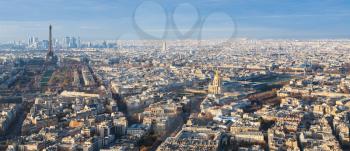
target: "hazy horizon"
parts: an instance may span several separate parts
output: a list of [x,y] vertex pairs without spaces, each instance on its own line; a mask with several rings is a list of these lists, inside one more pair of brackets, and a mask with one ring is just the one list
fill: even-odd
[[67,36],[79,36],[83,40],[106,40],[123,39],[127,40],[148,39],[224,39],[232,37],[256,39],[350,39],[350,20],[349,1],[344,0],[334,1],[325,0],[317,1],[308,0],[304,1],[286,0],[287,1],[268,0],[264,1],[252,0],[194,0],[189,2],[182,0],[177,1],[137,0],[133,1],[115,0],[78,0],[74,1],[62,0],[34,0],[30,1],[18,0],[0,2],[0,42],[4,42],[25,40],[30,36],[34,36],[40,39],[47,39],[48,27],[51,23],[54,28],[53,32],[55,37],[60,38]]

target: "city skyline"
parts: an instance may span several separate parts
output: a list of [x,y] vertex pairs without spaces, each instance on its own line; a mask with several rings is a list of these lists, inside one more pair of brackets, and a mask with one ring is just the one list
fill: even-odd
[[188,2],[184,0],[135,0],[131,1],[119,0],[51,0],[47,2],[43,0],[13,0],[0,2],[0,151],[170,151],[175,150],[190,151],[350,151],[350,54],[350,39],[348,1],[321,0],[316,2],[309,0],[263,0],[192,0]]
[[[56,27],[55,33],[56,37],[64,37],[68,35],[80,36],[82,39],[91,40],[106,40],[123,39],[128,40],[147,39],[199,39],[228,38],[227,33],[237,33],[233,37],[245,38],[268,39],[349,39],[350,31],[347,27],[350,25],[349,17],[350,13],[347,9],[350,5],[347,1],[294,1],[288,0],[281,2],[270,0],[263,2],[259,1],[225,0],[221,1],[213,0],[199,1],[197,0],[188,2],[184,1],[145,1],[139,0],[130,2],[126,1],[98,1],[92,0],[84,1],[80,0],[72,2],[64,0],[53,0],[48,3],[42,0],[26,1],[16,0],[14,1],[4,1],[0,2],[0,42],[6,42],[16,40],[23,40],[30,36],[36,36],[42,39],[47,39],[44,28],[51,24]],[[142,34],[135,29],[135,23],[146,33],[153,36],[151,38]],[[183,34],[190,30],[195,31],[194,34],[187,36],[178,36],[177,31]],[[198,22],[198,17],[203,25],[191,26]],[[170,19],[176,26],[166,24]],[[198,38],[198,30],[202,31],[202,36]],[[164,37],[164,31],[168,31],[166,35]]]

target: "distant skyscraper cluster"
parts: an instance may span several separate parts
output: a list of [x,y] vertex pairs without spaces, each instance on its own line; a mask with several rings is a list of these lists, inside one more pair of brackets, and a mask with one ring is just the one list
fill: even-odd
[[[60,49],[65,49],[84,48],[117,48],[117,42],[109,41],[88,41],[83,42],[80,37],[68,36],[67,36],[63,38],[53,38],[52,41],[53,48]],[[27,41],[27,42],[24,43],[20,41],[11,43],[12,48],[16,46],[24,46],[25,48],[34,49],[48,49],[49,47],[49,40],[40,40],[38,37],[34,36],[30,36]]]
[[[34,36],[32,36],[28,38],[28,40],[27,47],[31,49],[48,49],[49,47],[49,40],[39,40],[39,38]],[[59,47],[61,45],[59,40],[57,39],[53,39],[52,42],[53,47]]]
[[77,37],[65,37],[63,41],[64,41],[63,44],[64,47],[69,48],[80,48],[81,46],[81,44],[80,37],[76,38]]
[[36,37],[33,36],[29,38],[28,42],[28,46],[29,48],[40,49],[47,49],[48,47],[48,41],[46,40],[39,41],[39,39],[40,38]]
[[29,47],[37,46],[38,42],[39,44],[39,39],[36,37],[29,37],[28,44]]

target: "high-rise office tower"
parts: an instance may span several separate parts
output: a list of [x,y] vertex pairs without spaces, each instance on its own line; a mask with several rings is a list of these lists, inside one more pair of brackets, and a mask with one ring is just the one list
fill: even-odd
[[77,48],[81,48],[81,41],[80,37],[78,37],[77,42],[76,46],[77,44]]
[[166,41],[163,41],[163,44],[162,51],[165,52],[167,51],[167,46]]
[[63,41],[63,45],[65,48],[69,48],[70,41],[70,37],[66,36],[68,37],[65,37]]

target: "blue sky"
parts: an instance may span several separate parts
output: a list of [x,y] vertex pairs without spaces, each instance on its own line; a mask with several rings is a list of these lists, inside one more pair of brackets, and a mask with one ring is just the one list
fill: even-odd
[[213,38],[226,38],[234,34],[235,37],[262,38],[274,38],[279,39],[283,38],[296,39],[350,38],[350,0],[147,0],[149,1],[141,0],[2,0],[0,3],[0,41],[22,40],[30,36],[37,36],[41,39],[46,39],[48,24],[54,25],[54,33],[55,37],[73,36],[79,36],[84,40],[121,39],[134,39],[161,38],[173,39],[196,38],[208,39]]

